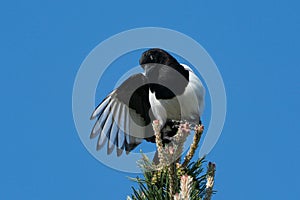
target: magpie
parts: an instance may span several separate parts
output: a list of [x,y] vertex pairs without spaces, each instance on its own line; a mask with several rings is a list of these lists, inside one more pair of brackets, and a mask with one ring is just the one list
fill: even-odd
[[199,124],[201,115],[204,108],[204,100],[205,90],[200,80],[188,66],[180,63],[170,54],[163,49],[155,48],[146,51],[142,54],[139,63],[145,72],[132,75],[113,91],[96,107],[89,119],[97,119],[91,131],[90,138],[98,137],[96,150],[103,148],[107,143],[107,154],[111,154],[116,146],[117,157],[125,150],[127,154],[137,146],[144,140],[155,143],[155,138],[152,127],[152,120],[159,120],[163,144],[169,143],[177,131],[176,124],[180,121],[186,121],[190,123]]

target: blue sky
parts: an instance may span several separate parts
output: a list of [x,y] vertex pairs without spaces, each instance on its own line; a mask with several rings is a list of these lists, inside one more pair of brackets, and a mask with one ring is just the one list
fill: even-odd
[[[186,2],[164,1],[109,1],[105,2],[91,1],[30,1],[19,1],[1,2],[0,11],[0,43],[1,67],[0,80],[1,102],[0,179],[0,199],[125,199],[126,195],[131,193],[131,182],[125,177],[133,175],[111,169],[103,165],[91,156],[82,144],[77,134],[72,117],[72,89],[76,74],[82,62],[92,49],[102,41],[115,34],[133,28],[151,26],[165,27],[179,31],[193,38],[205,48],[214,60],[222,74],[226,89],[228,104],[227,116],[223,132],[217,144],[206,159],[216,162],[217,166],[215,199],[300,199],[299,182],[300,153],[299,105],[300,99],[299,64],[300,26],[299,5],[298,1],[260,1],[256,0],[245,2],[235,0],[223,1],[190,1]],[[97,95],[103,96],[107,94],[97,90]]]

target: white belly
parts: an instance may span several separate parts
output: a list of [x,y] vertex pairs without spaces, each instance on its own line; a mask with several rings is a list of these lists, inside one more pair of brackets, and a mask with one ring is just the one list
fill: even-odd
[[149,92],[149,99],[151,106],[151,108],[155,118],[159,120],[161,125],[163,126],[167,119],[172,120],[185,120],[191,123],[199,123],[200,115],[202,114],[204,106],[204,97],[205,91],[203,86],[201,82],[195,74],[190,70],[189,77],[189,82],[186,88],[184,93],[176,98],[171,99],[167,100],[157,100],[154,93]]

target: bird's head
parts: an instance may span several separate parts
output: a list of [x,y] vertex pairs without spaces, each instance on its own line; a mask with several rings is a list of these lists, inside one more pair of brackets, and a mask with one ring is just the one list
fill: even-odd
[[[139,62],[141,66],[144,70],[146,70],[145,67],[149,66],[149,64],[160,64],[170,66],[177,65],[179,64],[176,59],[167,52],[161,49],[157,48],[152,48],[154,49],[150,49],[144,52],[141,57]],[[154,65],[150,65],[152,66]]]

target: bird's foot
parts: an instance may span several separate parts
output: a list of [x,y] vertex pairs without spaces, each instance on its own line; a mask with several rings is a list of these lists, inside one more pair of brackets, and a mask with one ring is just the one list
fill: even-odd
[[173,123],[173,127],[171,128],[178,128],[182,125],[187,124],[189,127],[189,129],[195,130],[199,127],[202,126],[204,129],[204,125],[203,127],[201,120],[199,124],[191,123],[186,120],[169,120]]

